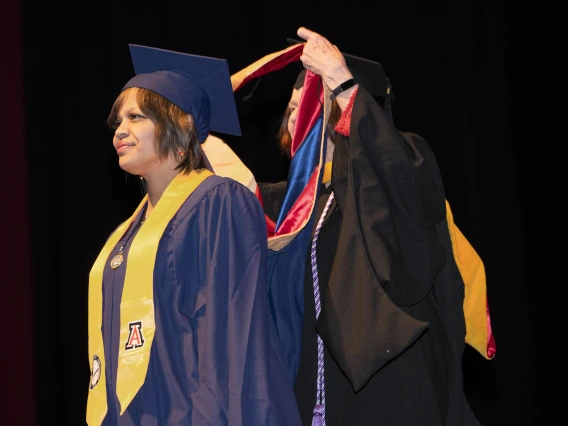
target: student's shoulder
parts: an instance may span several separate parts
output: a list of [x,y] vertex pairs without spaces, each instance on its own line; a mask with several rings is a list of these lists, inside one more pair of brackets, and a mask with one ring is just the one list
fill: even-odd
[[237,200],[234,204],[252,204],[256,207],[260,207],[259,201],[255,194],[248,187],[237,181],[231,178],[215,175],[208,177],[210,185],[207,195],[212,198],[229,198]]

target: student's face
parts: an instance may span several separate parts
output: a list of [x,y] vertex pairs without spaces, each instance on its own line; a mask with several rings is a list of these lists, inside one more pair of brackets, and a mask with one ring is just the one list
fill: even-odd
[[119,159],[119,164],[122,169],[133,175],[146,176],[150,174],[159,164],[160,160],[154,146],[155,138],[155,126],[151,119],[145,116],[138,106],[136,99],[137,88],[128,89],[127,96],[118,112],[117,125],[113,139],[113,144],[117,152]]
[[288,130],[291,136],[293,136],[294,132],[297,115],[297,108],[300,101],[301,95],[304,88],[298,89],[293,89],[292,95],[288,105],[291,112],[288,121]]

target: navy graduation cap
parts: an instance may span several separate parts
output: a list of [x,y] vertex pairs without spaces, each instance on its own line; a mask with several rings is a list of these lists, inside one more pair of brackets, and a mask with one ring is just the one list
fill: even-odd
[[136,76],[129,80],[122,90],[129,88],[144,88],[152,91],[162,96],[193,117],[197,130],[199,142],[203,143],[211,131],[240,136],[241,132],[227,61],[223,59],[194,55],[138,45],[130,44],[130,52]]

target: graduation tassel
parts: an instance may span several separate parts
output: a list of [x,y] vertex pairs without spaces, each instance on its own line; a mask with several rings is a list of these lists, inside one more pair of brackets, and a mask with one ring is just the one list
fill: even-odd
[[313,411],[312,424],[312,426],[324,426],[323,417],[323,406],[319,404],[316,404]]

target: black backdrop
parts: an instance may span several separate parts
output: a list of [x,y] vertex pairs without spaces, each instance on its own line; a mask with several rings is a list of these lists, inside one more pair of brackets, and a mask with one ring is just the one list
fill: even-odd
[[[227,59],[232,73],[269,52],[286,47],[286,37],[294,37],[300,24],[321,33],[346,52],[381,62],[391,80],[396,98],[394,105],[395,124],[402,130],[417,132],[429,141],[437,155],[456,222],[479,253],[486,265],[489,301],[498,356],[489,362],[468,347],[464,362],[465,389],[471,404],[484,426],[542,424],[544,417],[537,396],[542,388],[537,332],[544,326],[544,294],[530,291],[534,284],[542,282],[542,263],[551,260],[544,249],[549,242],[543,221],[551,218],[543,208],[548,196],[540,191],[550,170],[545,160],[543,124],[539,86],[549,77],[540,65],[544,59],[539,28],[541,14],[530,6],[504,0],[430,1],[406,0],[397,2],[314,0],[288,6],[255,0],[242,2],[210,1],[95,1],[78,4],[20,0],[2,5],[2,44],[10,47],[1,62],[5,99],[3,103],[2,214],[7,249],[14,256],[2,256],[2,289],[5,299],[2,322],[14,331],[6,336],[22,350],[2,350],[2,368],[7,370],[9,397],[3,401],[6,424],[83,425],[89,375],[87,348],[87,285],[89,268],[107,236],[132,210],[141,197],[138,181],[120,171],[104,119],[122,85],[133,75],[127,44],[134,43]],[[249,101],[241,100],[255,86],[251,82],[236,96],[244,137],[226,139],[260,180],[284,180],[288,162],[278,154],[275,137],[278,116],[283,112],[296,71],[286,70],[264,77]]]

